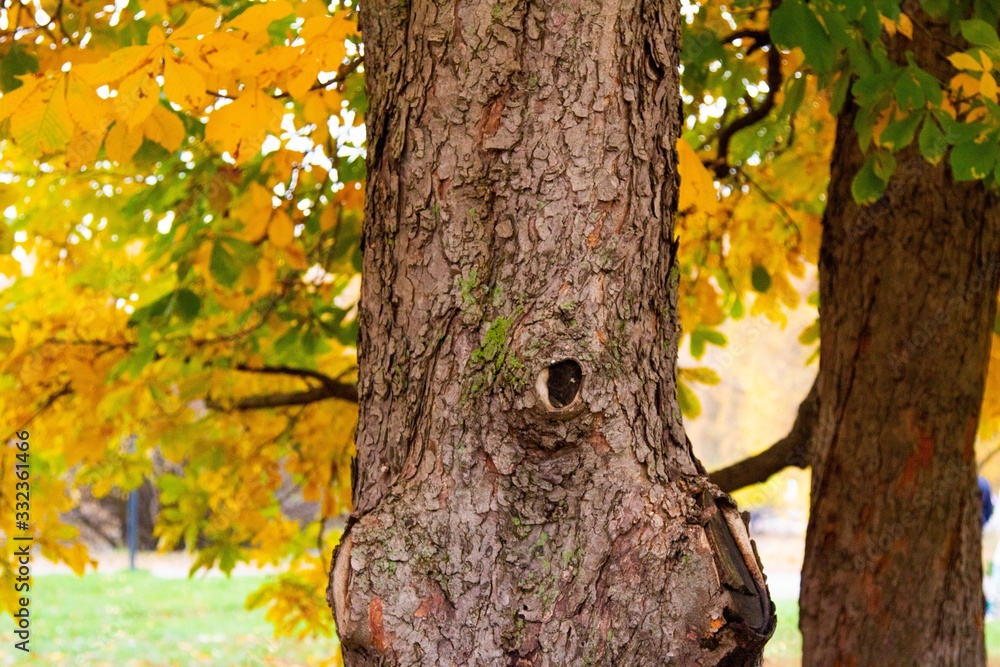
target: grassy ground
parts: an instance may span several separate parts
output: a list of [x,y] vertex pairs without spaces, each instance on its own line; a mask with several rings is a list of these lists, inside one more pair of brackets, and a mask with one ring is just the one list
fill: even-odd
[[[264,580],[255,576],[224,578],[179,579],[159,578],[143,572],[124,572],[112,574],[89,574],[81,579],[71,575],[37,576],[32,601],[32,657],[28,660],[13,649],[10,631],[2,628],[3,644],[0,648],[0,666],[19,664],[128,667],[135,666],[212,665],[250,667],[283,667],[317,665],[336,651],[336,639],[303,640],[274,638],[271,626],[264,620],[262,612],[246,612],[243,605],[246,596]],[[779,621],[775,636],[768,645],[766,667],[797,667],[802,643],[797,628],[797,607],[794,600],[776,601]],[[1000,621],[987,622],[987,642],[989,654],[1000,656]],[[10,617],[3,617],[0,622],[10,627]]]
[[273,628],[264,618],[263,611],[247,612],[244,608],[245,597],[262,583],[262,577],[179,579],[156,578],[141,571],[110,574],[89,574],[81,578],[71,575],[36,576],[31,605],[32,613],[31,660],[25,660],[22,653],[12,648],[11,617],[1,617],[0,664],[98,666],[237,665],[246,667],[316,665],[337,651],[336,639],[307,640],[273,639]]

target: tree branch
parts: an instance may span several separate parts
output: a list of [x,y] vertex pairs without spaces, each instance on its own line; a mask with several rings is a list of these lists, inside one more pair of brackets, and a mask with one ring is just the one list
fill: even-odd
[[324,386],[331,387],[339,383],[339,378],[334,378],[318,371],[284,366],[271,366],[251,367],[244,364],[240,364],[235,367],[237,371],[262,374],[283,375],[313,379],[318,381]]
[[[767,56],[768,67],[767,78],[768,92],[764,100],[759,107],[754,108],[728,125],[723,127],[719,132],[717,156],[714,162],[714,169],[717,177],[721,178],[729,173],[728,155],[729,145],[733,136],[741,130],[751,126],[764,119],[774,107],[777,94],[783,82],[780,51],[775,45],[771,44]],[[760,43],[756,42],[754,48]]]
[[281,366],[269,366],[254,368],[241,365],[236,367],[238,371],[265,374],[284,375],[319,380],[320,386],[300,391],[252,396],[239,399],[228,405],[212,398],[206,399],[206,406],[210,409],[220,411],[241,411],[305,405],[332,398],[357,403],[358,398],[356,385],[340,381],[340,378],[333,378],[317,371]]
[[768,30],[746,28],[737,30],[725,37],[720,41],[724,44],[730,44],[736,41],[749,38],[754,40],[754,44],[747,51],[748,55],[765,46],[771,44],[771,38]]
[[322,386],[298,392],[283,393],[254,396],[239,399],[227,406],[211,398],[206,400],[206,406],[212,410],[223,411],[247,411],[261,409],[306,405],[331,398],[335,398],[350,402],[357,402],[356,386],[338,383],[335,389]]
[[724,491],[730,493],[754,484],[762,483],[778,472],[789,466],[804,468],[810,464],[812,449],[812,437],[818,421],[819,409],[818,380],[801,404],[793,426],[788,434],[763,452],[716,471],[709,475],[710,479]]

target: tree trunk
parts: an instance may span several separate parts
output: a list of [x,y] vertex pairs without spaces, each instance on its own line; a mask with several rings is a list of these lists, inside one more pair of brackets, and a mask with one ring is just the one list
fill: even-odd
[[[854,108],[840,113],[820,256],[820,411],[813,461],[812,499],[800,600],[804,666],[886,665],[969,666],[985,664],[980,519],[974,447],[996,307],[1000,242],[997,200],[979,183],[954,183],[946,161],[932,167],[911,148],[898,155],[898,167],[881,201],[867,207],[854,203],[850,183],[863,161],[854,129]],[[914,20],[913,41],[893,45],[894,57],[903,62],[903,48],[912,50],[921,66],[946,82],[953,71],[944,58],[954,41],[947,24],[936,24],[914,6],[903,8]]]
[[674,377],[678,338],[672,226],[677,189],[674,143],[678,135],[678,7],[648,0],[579,0],[412,3],[375,0],[361,4],[369,93],[369,181],[364,236],[355,511],[335,558],[329,590],[347,665],[755,665],[774,624],[773,611],[743,520],[694,460],[677,405]]

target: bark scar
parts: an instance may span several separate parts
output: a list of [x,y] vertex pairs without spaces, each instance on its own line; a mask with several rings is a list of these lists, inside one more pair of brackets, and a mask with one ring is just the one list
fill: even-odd
[[352,547],[352,538],[350,533],[343,538],[336,550],[332,576],[332,588],[330,601],[332,603],[339,636],[344,637],[351,635],[348,608],[348,599],[351,569],[350,564],[350,558]]
[[391,643],[388,635],[385,630],[383,616],[383,603],[381,597],[375,596],[369,604],[368,613],[369,630],[373,647],[381,653],[388,653],[391,647]]

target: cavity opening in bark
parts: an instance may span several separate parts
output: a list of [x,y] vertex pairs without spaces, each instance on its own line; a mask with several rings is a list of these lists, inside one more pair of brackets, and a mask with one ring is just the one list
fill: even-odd
[[575,359],[563,359],[550,365],[541,371],[536,382],[536,390],[546,407],[552,410],[562,410],[574,404],[579,396],[583,381],[583,369]]

